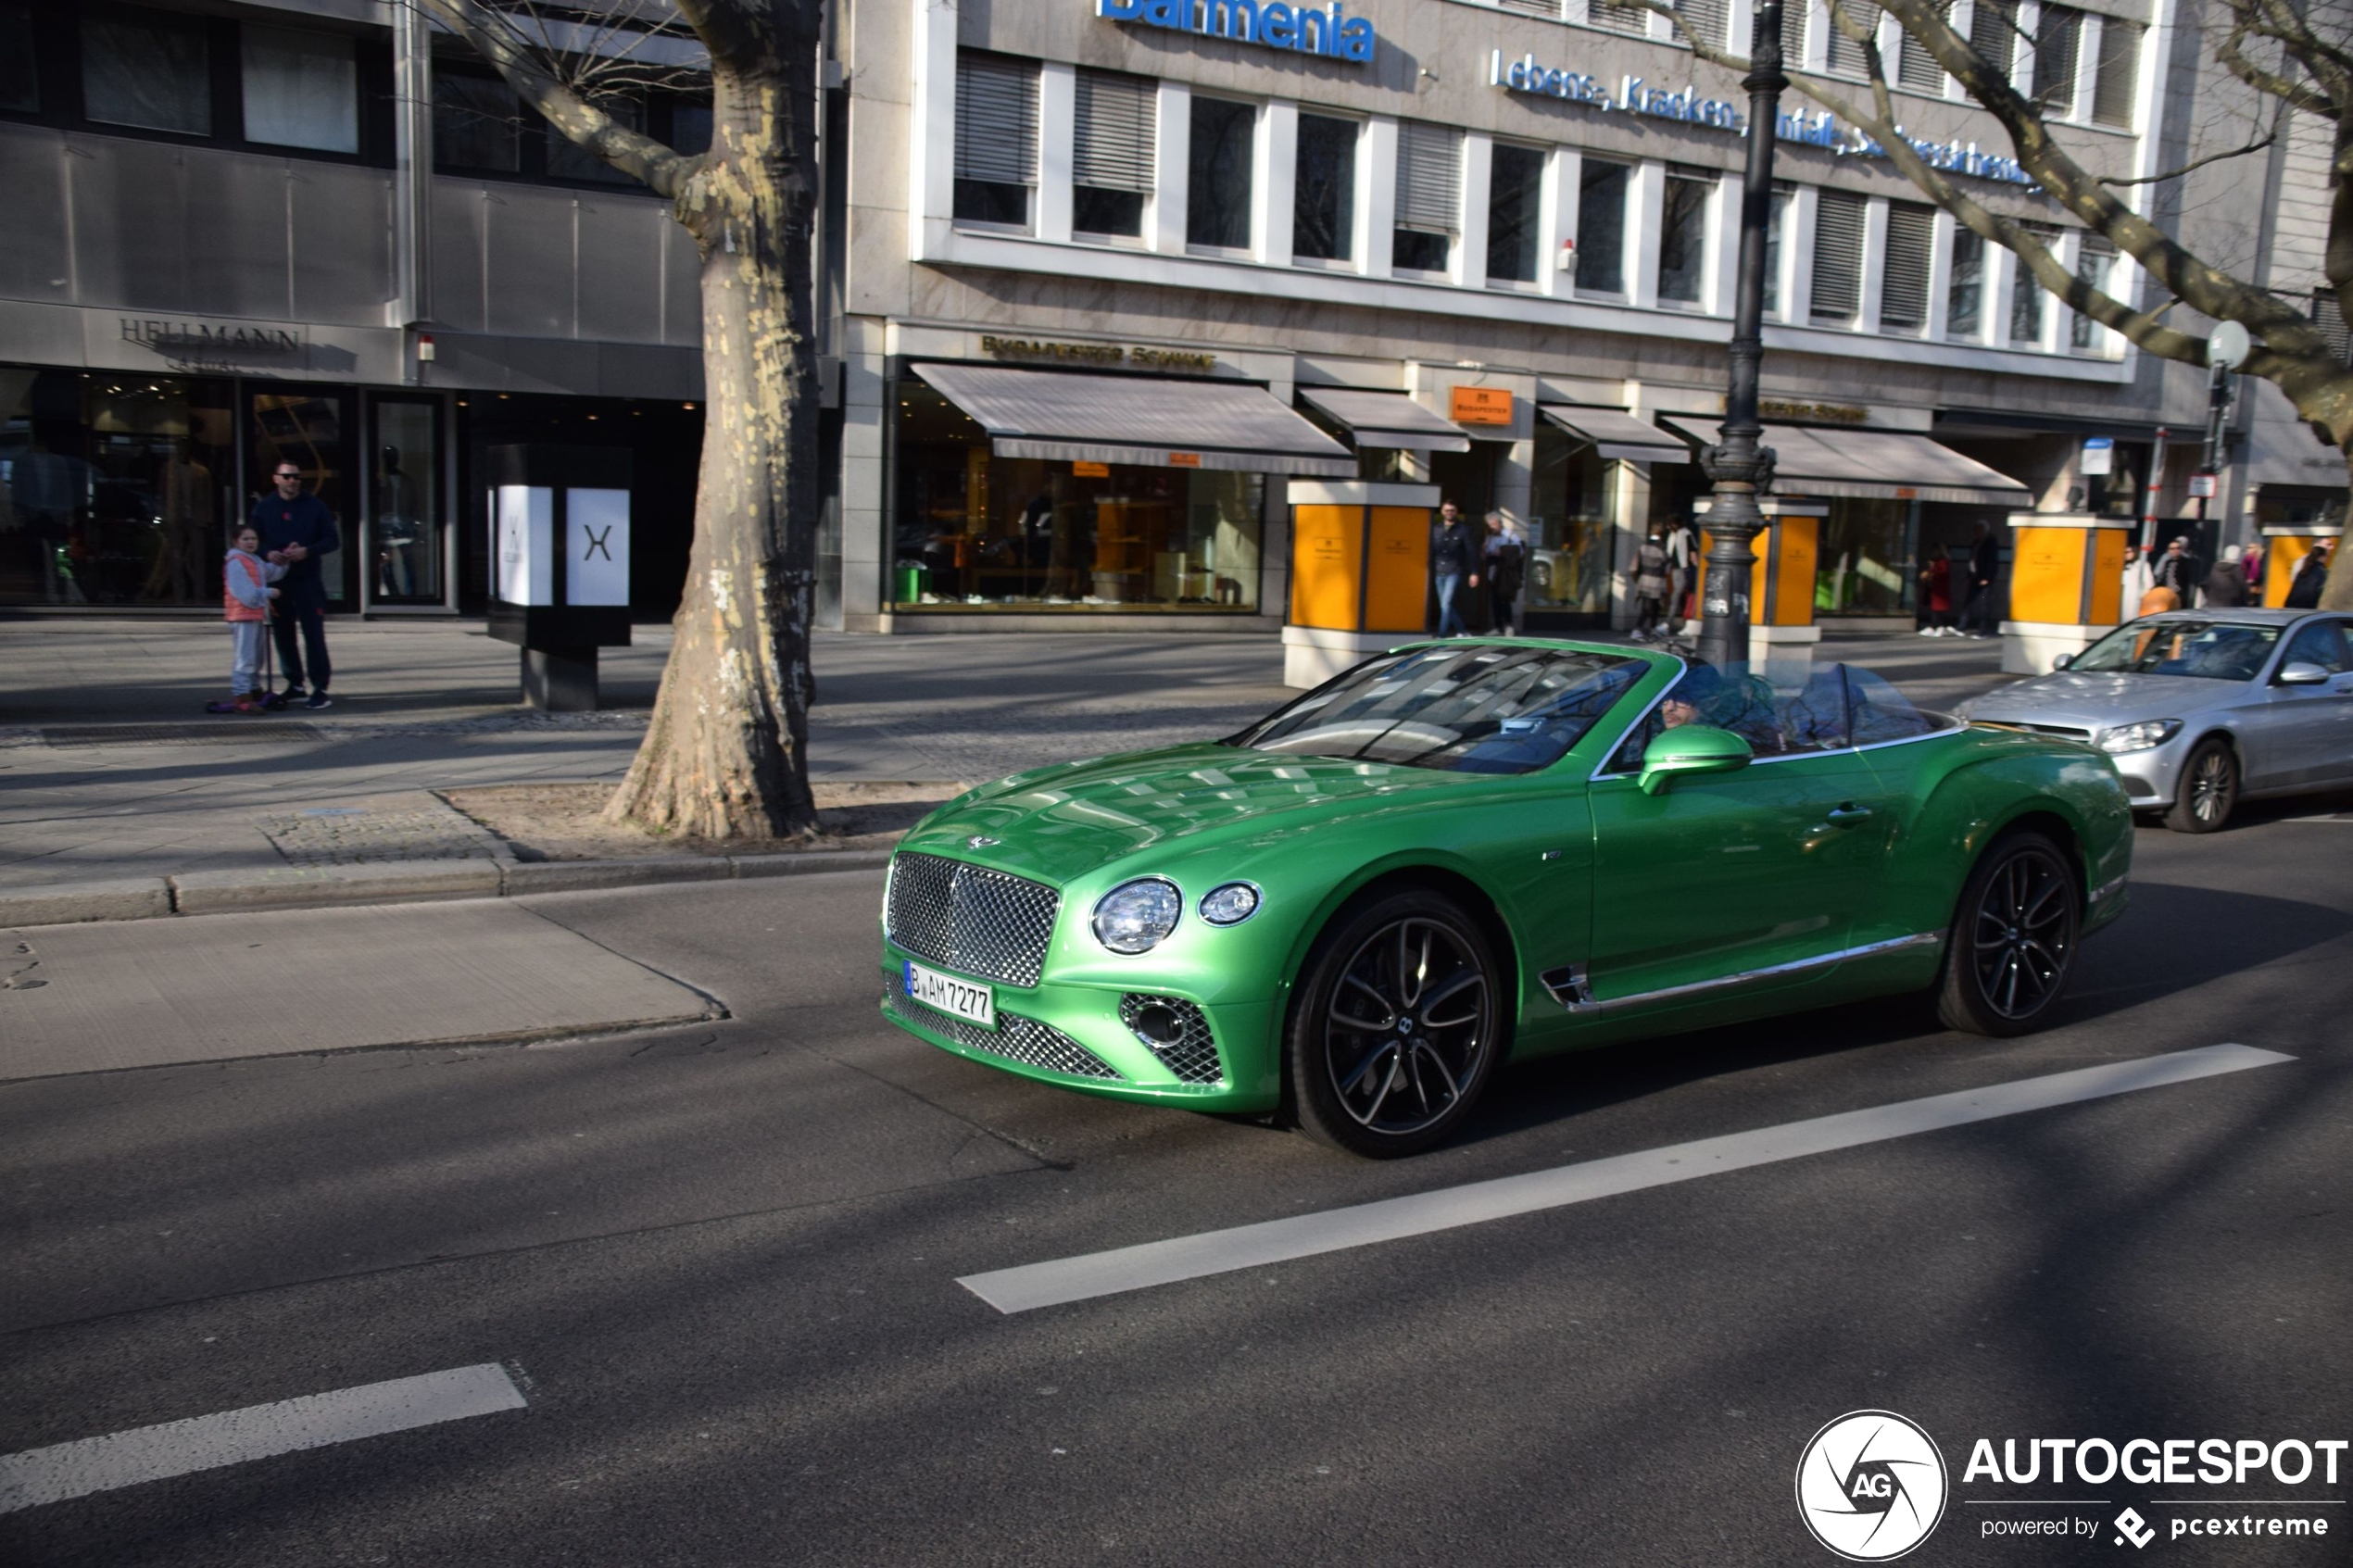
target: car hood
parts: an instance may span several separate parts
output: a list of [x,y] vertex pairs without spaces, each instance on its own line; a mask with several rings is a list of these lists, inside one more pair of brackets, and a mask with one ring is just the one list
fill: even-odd
[[2081,673],[2064,671],[2024,681],[1972,698],[1963,705],[1963,715],[1970,720],[2070,726],[2093,731],[2145,720],[2181,716],[2227,698],[2242,684],[2193,677],[2121,673]]
[[1129,854],[1217,832],[1306,831],[1330,818],[1421,795],[1492,785],[1495,775],[1264,752],[1214,744],[1198,744],[1054,766],[1014,774],[957,798],[921,823],[902,840],[900,847],[943,854],[1058,885]]

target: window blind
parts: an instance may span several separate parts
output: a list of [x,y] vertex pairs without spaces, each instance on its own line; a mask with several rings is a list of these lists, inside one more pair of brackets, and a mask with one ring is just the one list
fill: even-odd
[[1557,20],[1561,15],[1561,0],[1500,0],[1502,8],[1509,11],[1538,16]]
[[1814,320],[1851,322],[1859,308],[1866,206],[1865,197],[1848,193],[1823,191],[1818,194],[1809,307]]
[[2082,17],[2080,11],[2045,3],[2042,7],[2035,36],[2032,96],[2037,106],[2048,112],[2064,115],[2073,111]]
[[1679,33],[1713,47],[1722,48],[1727,43],[1727,0],[1676,0],[1677,24]]
[[2347,362],[2353,354],[2353,333],[2349,333],[2346,320],[2334,291],[2321,287],[2311,292],[2309,314],[2316,330],[2338,362]]
[[1974,0],[1969,37],[1973,49],[2003,77],[2008,77],[2014,66],[2017,42],[2017,0]]
[[1810,7],[1806,0],[1784,0],[1781,15],[1780,38],[1785,69],[1798,69],[1804,66],[1807,12]]
[[1074,182],[1078,185],[1134,192],[1151,192],[1154,183],[1156,84],[1150,79],[1083,69],[1076,73]]
[[[1826,30],[1825,70],[1830,74],[1858,80],[1868,79],[1868,56],[1864,44],[1848,35],[1839,18],[1825,11]],[[1866,0],[1837,0],[1846,23],[1862,29],[1875,43],[1880,24],[1881,8]]]
[[1921,204],[1896,202],[1890,205],[1879,325],[1889,332],[1918,332],[1926,326],[1934,208]]
[[1650,12],[1645,6],[1618,0],[1589,0],[1588,19],[1590,26],[1608,31],[1640,36],[1647,33]]
[[[1923,93],[1942,94],[1944,88],[1944,73],[1928,48],[1907,31],[1899,29],[1897,85]],[[1949,21],[1949,4],[1942,9],[1945,19]]]
[[957,64],[954,177],[1003,184],[1034,185],[1037,163],[1038,72],[1034,63],[960,51]]
[[2137,88],[2137,68],[2144,28],[2139,24],[2110,18],[2103,19],[2095,78],[2092,117],[2095,124],[2130,131],[2133,123]]
[[1455,129],[1406,120],[1399,126],[1395,220],[1397,228],[1428,233],[1453,234],[1458,230],[1461,132]]

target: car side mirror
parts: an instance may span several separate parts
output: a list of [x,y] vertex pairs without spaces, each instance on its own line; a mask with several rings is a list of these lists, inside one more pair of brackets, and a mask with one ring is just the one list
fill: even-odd
[[2074,661],[2075,656],[2068,653],[2060,653],[2054,658],[2052,663],[2052,672],[2065,671]]
[[1730,772],[1745,768],[1753,759],[1753,749],[1743,737],[1725,730],[1688,723],[1662,732],[1646,748],[1638,784],[1642,792],[1653,797],[1665,793],[1678,776]]
[[2323,684],[2330,679],[2330,672],[2319,663],[2299,660],[2285,664],[2279,671],[2276,678],[2278,684],[2284,685]]

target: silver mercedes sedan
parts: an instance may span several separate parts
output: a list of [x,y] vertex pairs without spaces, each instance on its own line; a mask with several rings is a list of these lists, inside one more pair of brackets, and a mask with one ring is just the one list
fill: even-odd
[[2217,609],[2173,611],[2128,622],[2055,671],[1969,699],[1959,711],[1973,721],[2082,739],[2112,757],[2135,808],[2164,812],[2167,825],[2186,833],[2214,832],[2226,822],[2239,799],[2353,785],[2353,616],[2300,610]]

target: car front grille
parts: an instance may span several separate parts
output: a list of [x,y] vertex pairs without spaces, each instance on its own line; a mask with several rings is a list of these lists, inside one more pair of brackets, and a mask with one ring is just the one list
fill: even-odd
[[891,862],[885,922],[891,940],[909,952],[958,972],[1026,988],[1038,984],[1059,906],[1059,892],[1051,886],[962,861],[917,852],[903,852]]
[[999,1027],[993,1031],[916,1004],[895,988],[886,988],[883,997],[884,1009],[895,1017],[950,1038],[965,1048],[1076,1077],[1116,1081],[1123,1075],[1071,1037],[1038,1021],[1001,1011],[997,1014]]
[[[1169,1071],[1181,1081],[1190,1084],[1214,1084],[1222,1080],[1222,1065],[1208,1021],[1198,1005],[1178,997],[1134,993],[1123,995],[1119,1009],[1121,1020]],[[1137,1026],[1140,1016],[1149,1007],[1167,1010],[1177,1021],[1181,1031],[1176,1039],[1165,1043],[1156,1040]]]

